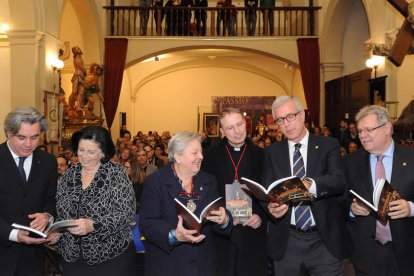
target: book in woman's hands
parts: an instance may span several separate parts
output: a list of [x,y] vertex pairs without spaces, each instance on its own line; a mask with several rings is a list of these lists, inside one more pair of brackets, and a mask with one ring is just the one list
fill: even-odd
[[222,197],[219,197],[207,205],[201,212],[199,217],[198,217],[192,212],[182,203],[177,199],[175,197],[174,199],[176,203],[175,204],[177,215],[180,215],[182,217],[184,226],[189,230],[197,230],[196,236],[200,235],[201,233],[201,227],[202,223],[206,220],[206,217],[211,215],[211,211],[213,211],[218,210],[221,206],[221,205],[219,201]]
[[312,196],[299,177],[295,176],[289,177],[277,180],[270,184],[268,188],[266,189],[260,184],[254,181],[244,177],[241,178],[244,182],[250,191],[254,196],[260,200],[267,202],[275,202],[280,204],[284,204],[288,202],[307,201],[312,201]]
[[388,220],[389,203],[398,199],[401,199],[397,191],[395,191],[386,179],[378,179],[375,185],[373,193],[373,204],[372,204],[354,191],[350,189],[350,192],[354,195],[364,204],[368,207],[375,211],[380,221],[385,226]]
[[33,228],[31,228],[28,226],[23,225],[15,223],[12,224],[12,227],[16,229],[28,231],[30,236],[36,238],[46,238],[49,234],[57,232],[63,232],[67,230],[69,228],[77,226],[79,224],[74,220],[62,220],[64,221],[60,221],[50,224],[43,232]]

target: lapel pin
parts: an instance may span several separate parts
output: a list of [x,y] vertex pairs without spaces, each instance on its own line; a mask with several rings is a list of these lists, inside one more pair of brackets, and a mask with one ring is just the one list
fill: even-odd
[[408,165],[407,164],[406,162],[402,162],[404,163],[402,164],[404,167]]
[[200,187],[200,191],[204,190],[203,189],[203,187]]
[[315,146],[315,149],[318,149],[319,147],[320,146]]

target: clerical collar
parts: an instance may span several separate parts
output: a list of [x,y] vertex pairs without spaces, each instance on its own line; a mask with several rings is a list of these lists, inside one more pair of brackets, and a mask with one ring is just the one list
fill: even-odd
[[234,150],[232,151],[235,151],[240,152],[243,147],[246,143],[243,143],[241,146],[237,147],[232,146],[229,142],[227,142],[228,146]]

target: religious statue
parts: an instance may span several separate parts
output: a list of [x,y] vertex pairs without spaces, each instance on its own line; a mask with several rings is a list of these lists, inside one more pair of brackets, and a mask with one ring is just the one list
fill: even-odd
[[72,47],[73,61],[75,71],[71,80],[72,84],[72,92],[69,98],[68,108],[66,109],[66,113],[69,118],[73,118],[94,120],[95,116],[93,112],[94,106],[94,95],[96,94],[99,99],[103,102],[103,98],[100,92],[99,80],[103,72],[103,67],[95,63],[92,63],[88,73],[87,72],[82,55],[84,54],[79,46]]
[[407,20],[408,20],[414,30],[414,2],[411,2],[408,6],[407,8],[408,14]]
[[261,114],[259,120],[259,122],[255,129],[255,136],[258,137],[260,138],[258,139],[262,139],[266,138],[267,132],[269,128],[268,127],[265,123],[264,114]]
[[93,96],[95,93],[103,104],[104,100],[100,92],[100,87],[99,82],[101,74],[102,76],[103,71],[103,67],[95,63],[92,63],[88,75],[85,77],[83,85],[84,89],[83,96],[83,100],[82,105],[86,107],[87,107],[88,115],[87,117],[90,119],[94,119],[95,116],[93,112],[94,106],[94,101]]
[[82,113],[83,94],[84,90],[83,84],[86,74],[86,70],[84,64],[83,58],[82,57],[83,53],[79,46],[72,47],[73,58],[73,62],[75,70],[74,74],[71,80],[72,84],[72,92],[69,98],[69,108],[73,110],[78,113]]

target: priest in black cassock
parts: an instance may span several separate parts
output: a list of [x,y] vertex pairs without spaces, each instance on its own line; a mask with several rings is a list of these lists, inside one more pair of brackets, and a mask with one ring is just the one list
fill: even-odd
[[[239,110],[235,108],[224,108],[220,115],[220,132],[224,137],[219,143],[212,147],[205,150],[202,166],[202,170],[212,174],[216,177],[220,194],[224,199],[226,196],[226,184],[228,189],[236,188],[236,195],[235,202],[240,202],[238,196],[243,198],[242,193],[237,192],[241,177],[246,177],[260,183],[261,179],[263,153],[262,149],[255,146],[250,140],[246,138],[246,122],[243,116]],[[251,216],[245,220],[239,220],[239,224],[234,225],[231,235],[227,237],[214,237],[216,241],[216,250],[219,261],[219,270],[216,276],[250,276],[252,275],[263,276],[267,275],[266,231],[268,218],[266,214],[257,200],[252,197],[252,209],[249,214]],[[236,224],[238,220],[237,215],[233,218]]]

